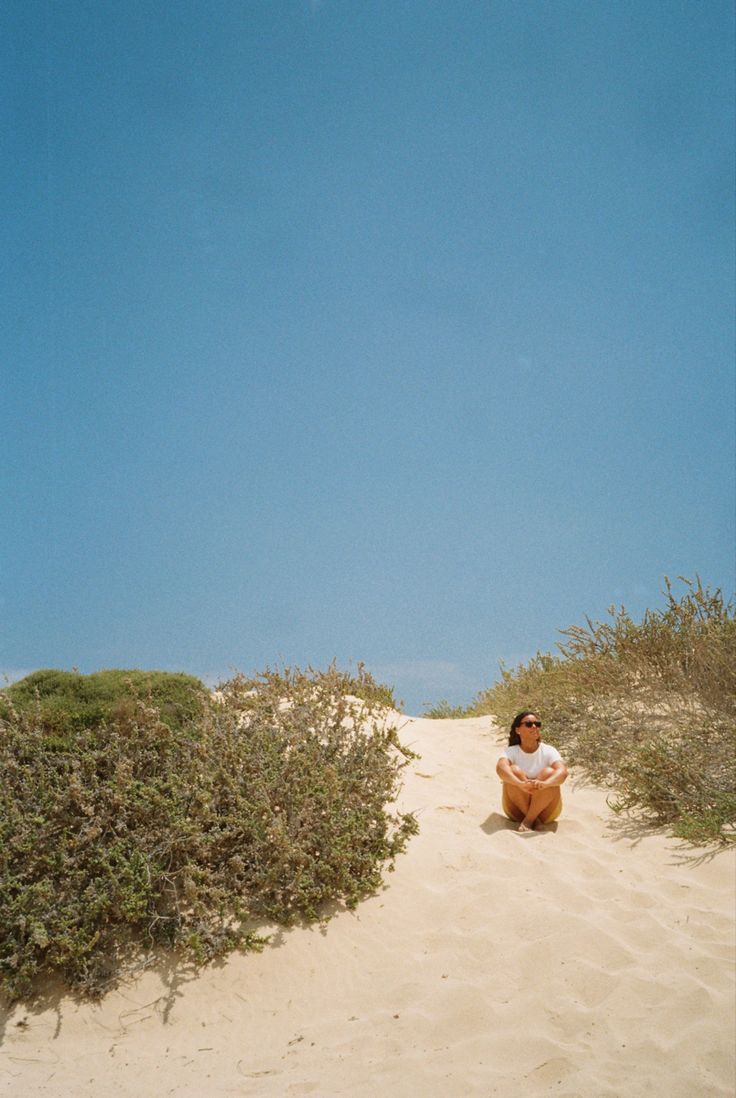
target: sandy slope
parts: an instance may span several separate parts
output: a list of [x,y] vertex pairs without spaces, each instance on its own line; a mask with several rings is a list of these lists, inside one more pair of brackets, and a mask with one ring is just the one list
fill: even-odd
[[326,929],[294,930],[261,955],[237,956],[193,980],[166,984],[153,972],[94,1007],[67,1000],[39,1015],[16,1009],[7,1020],[0,1057],[0,1095],[70,1098],[167,1095],[364,1096],[391,1098],[545,1095],[586,1098],[696,1098],[734,1093],[734,934],[735,868],[733,851],[699,863],[670,839],[621,827],[599,790],[565,785],[565,811],[555,831],[519,836],[498,813],[499,789],[493,770],[500,750],[487,719],[435,721],[405,719],[402,737],[423,755],[407,774],[401,807],[418,811],[421,829],[381,894],[333,920]]

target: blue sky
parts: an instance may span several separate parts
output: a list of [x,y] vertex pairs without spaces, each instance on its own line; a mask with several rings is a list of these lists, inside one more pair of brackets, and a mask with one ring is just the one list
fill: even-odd
[[3,532],[0,553],[0,665],[11,677],[38,667],[159,667],[213,677],[275,665],[362,661],[417,713],[425,701],[465,702],[495,679],[499,659],[512,663],[554,646],[560,629],[623,601],[635,616],[660,603],[665,573],[734,591],[733,12],[728,2],[311,1],[11,0],[0,13],[4,154],[2,158]]

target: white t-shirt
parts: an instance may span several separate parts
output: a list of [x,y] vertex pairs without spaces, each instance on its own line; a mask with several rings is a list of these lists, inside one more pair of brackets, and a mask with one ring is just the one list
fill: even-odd
[[530,778],[534,778],[546,767],[555,762],[562,761],[560,753],[550,744],[541,743],[534,753],[526,753],[520,745],[507,746],[504,750],[504,755],[514,764],[520,767]]

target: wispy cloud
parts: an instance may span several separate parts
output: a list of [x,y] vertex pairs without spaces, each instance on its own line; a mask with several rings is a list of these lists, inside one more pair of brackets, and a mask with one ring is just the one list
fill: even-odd
[[374,677],[390,683],[399,681],[416,686],[430,687],[434,689],[467,688],[474,686],[474,681],[460,665],[452,661],[432,659],[393,660],[383,664],[371,664],[369,668]]
[[444,698],[454,704],[465,704],[477,693],[477,680],[460,664],[451,660],[422,658],[391,660],[380,662],[367,661],[367,668],[377,681],[392,686],[396,697],[409,712],[418,712],[424,707]]

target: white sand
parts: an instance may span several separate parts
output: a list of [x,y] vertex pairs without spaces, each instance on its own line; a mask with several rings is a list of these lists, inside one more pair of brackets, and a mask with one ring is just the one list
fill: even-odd
[[407,772],[400,807],[418,811],[421,829],[380,894],[321,929],[294,929],[261,955],[237,956],[169,989],[153,972],[94,1006],[67,999],[39,1014],[16,1008],[6,1020],[0,1059],[0,1095],[63,1098],[232,1095],[247,1096],[366,1096],[382,1098],[556,1096],[567,1098],[695,1098],[734,1094],[734,912],[736,877],[733,851],[700,861],[671,838],[620,825],[600,790],[575,786],[574,774],[564,787],[565,809],[555,831],[520,836],[501,817],[495,763],[501,750],[487,718],[443,722],[407,718],[401,737],[423,755]]

